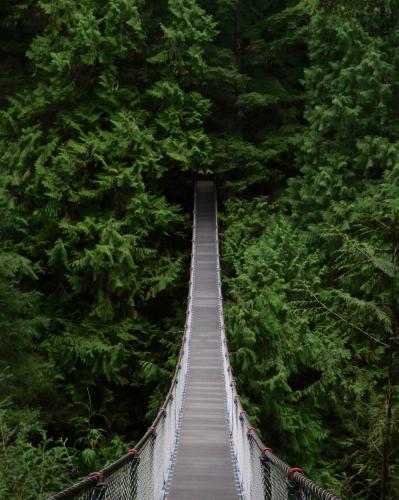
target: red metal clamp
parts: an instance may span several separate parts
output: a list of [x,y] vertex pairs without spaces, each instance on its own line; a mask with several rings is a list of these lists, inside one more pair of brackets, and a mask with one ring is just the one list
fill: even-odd
[[296,473],[302,473],[302,469],[297,467],[292,467],[288,472],[288,480],[291,480],[292,476]]
[[89,474],[89,477],[94,477],[99,479],[103,477],[103,473],[101,472],[93,472]]
[[89,474],[89,477],[93,477],[97,479],[96,488],[100,488],[101,489],[106,487],[106,482],[104,478],[103,472],[97,472],[97,471]]

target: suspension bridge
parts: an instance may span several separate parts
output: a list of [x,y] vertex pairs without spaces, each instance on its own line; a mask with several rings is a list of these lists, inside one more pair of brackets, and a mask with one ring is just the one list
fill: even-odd
[[50,498],[54,500],[65,499],[94,500],[98,499],[117,500],[289,500],[340,500],[335,495],[325,490],[310,479],[299,468],[289,466],[264,445],[243,410],[235,384],[229,359],[223,316],[220,274],[216,193],[213,181],[197,181],[195,190],[190,284],[184,335],[175,373],[166,399],[155,420],[140,441],[117,461]]

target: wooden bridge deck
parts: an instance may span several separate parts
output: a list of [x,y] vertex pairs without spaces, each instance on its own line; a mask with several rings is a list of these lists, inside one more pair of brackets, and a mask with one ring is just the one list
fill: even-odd
[[179,443],[167,500],[230,500],[238,498],[225,411],[225,401],[219,313],[217,256],[218,244],[216,233],[215,202],[215,187],[213,182],[200,180],[197,184],[196,201],[196,215],[192,309],[192,327],[187,387]]

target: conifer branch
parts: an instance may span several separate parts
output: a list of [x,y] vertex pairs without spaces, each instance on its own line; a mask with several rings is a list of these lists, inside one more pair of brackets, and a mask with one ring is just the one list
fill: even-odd
[[334,311],[321,301],[320,301],[316,295],[311,292],[309,288],[307,288],[308,293],[313,297],[315,301],[329,313],[337,318],[352,328],[356,330],[365,335],[376,342],[385,347],[388,347],[388,344],[380,340],[367,332],[361,328]]

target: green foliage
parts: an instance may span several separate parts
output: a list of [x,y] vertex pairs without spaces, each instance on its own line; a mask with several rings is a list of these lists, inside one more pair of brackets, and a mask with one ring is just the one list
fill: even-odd
[[[230,339],[236,376],[242,392],[249,400],[248,410],[261,430],[268,445],[273,446],[290,461],[301,464],[309,470],[316,466],[320,467],[320,450],[328,433],[322,426],[317,399],[326,395],[336,381],[335,369],[348,355],[346,345],[336,346],[334,359],[330,351],[332,340],[326,344],[319,334],[310,328],[310,321],[298,314],[299,303],[303,296],[303,284],[304,280],[317,283],[318,252],[309,255],[304,239],[285,216],[273,215],[265,202],[259,199],[251,202],[229,203],[227,207],[224,253],[227,264],[233,266],[234,278],[226,279],[230,297],[226,305],[226,321]],[[267,232],[262,231],[267,220]]]
[[[3,89],[0,128],[1,182],[9,197],[10,225],[14,227],[0,256],[0,300],[4,296],[1,320],[6,332],[4,343],[9,351],[3,365],[10,372],[10,388],[4,396],[19,408],[36,407],[43,429],[51,429],[49,458],[58,439],[66,435],[74,454],[75,475],[99,466],[121,451],[121,443],[134,442],[146,426],[146,412],[152,413],[156,394],[164,391],[172,372],[179,333],[170,326],[181,319],[180,306],[185,287],[188,219],[181,208],[187,187],[191,193],[193,172],[209,168],[211,147],[202,125],[211,105],[198,88],[206,70],[205,48],[214,35],[214,21],[192,0],[172,0],[159,9],[142,1],[119,0],[78,2],[74,0],[59,2],[41,0],[34,6],[35,22],[25,39],[18,41],[18,64],[25,63],[28,84]],[[5,24],[10,27],[23,25],[27,2],[17,6],[7,2]],[[15,383],[20,375],[38,386],[29,398],[23,395],[25,384]],[[34,454],[47,446],[44,438],[34,445]],[[29,445],[29,432],[16,447]],[[21,347],[21,360],[12,357],[12,352]],[[5,66],[10,73],[16,61],[11,58]],[[150,377],[148,368],[152,362],[156,370]],[[182,186],[183,193],[175,191],[175,184]],[[65,467],[65,477],[72,472]]]
[[241,192],[245,193],[262,192],[265,187],[282,183],[293,171],[293,154],[296,142],[302,128],[301,115],[303,104],[303,91],[301,83],[306,56],[305,43],[307,27],[307,14],[297,2],[283,1],[234,1],[215,1],[208,7],[218,23],[219,34],[215,43],[209,51],[210,67],[207,77],[206,91],[213,103],[213,112],[208,122],[208,128],[215,148],[214,161],[219,176],[224,182],[223,187],[230,193]]
[[[377,178],[388,168],[395,164],[397,156],[396,134],[398,129],[397,118],[391,114],[396,84],[394,63],[383,39],[367,32],[367,27],[357,18],[344,19],[338,14],[331,14],[327,19],[322,15],[315,17],[311,28],[313,35],[309,45],[312,67],[305,72],[309,103],[305,115],[310,125],[302,137],[299,158],[302,176],[291,183],[299,189],[297,205],[300,216],[311,222],[320,220],[320,216],[333,200],[353,200],[369,178]],[[334,43],[325,43],[324,40],[334,40]]]
[[152,99],[154,108],[156,112],[154,119],[157,129],[157,135],[162,154],[168,162],[173,161],[183,170],[191,170],[198,171],[210,164],[211,144],[203,129],[203,118],[208,115],[210,106],[209,100],[203,97],[196,89],[207,71],[207,66],[204,56],[204,46],[211,41],[215,33],[213,20],[197,5],[196,0],[169,0],[170,19],[167,25],[161,23],[162,35],[161,42],[157,44],[155,53],[147,60],[157,69],[157,78],[147,92]]
[[2,332],[0,407],[2,443],[0,449],[0,497],[39,498],[122,454],[139,435],[160,406],[174,368],[184,312],[181,307],[186,287],[193,177],[217,174],[223,206],[223,257],[227,323],[235,371],[243,401],[264,438],[279,454],[346,498],[397,498],[399,466],[395,450],[399,445],[398,337],[399,107],[397,0],[340,1],[320,0],[201,0],[27,1],[3,1],[0,7],[0,324]]
[[397,297],[399,292],[397,231],[399,219],[398,165],[397,58],[393,49],[397,34],[397,23],[385,9],[377,20],[371,11],[338,8],[328,12],[314,12],[309,29],[309,67],[305,69],[306,108],[304,114],[307,124],[297,142],[296,162],[301,175],[292,178],[277,204],[268,206],[266,198],[228,203],[226,207],[224,253],[228,299],[226,311],[238,381],[252,413],[267,443],[282,451],[290,462],[303,464],[312,475],[331,487],[344,498],[395,498],[398,482],[398,462],[393,450],[398,446],[399,420]]
[[10,412],[1,410],[0,418],[0,498],[7,498],[32,500],[45,497],[63,488],[64,484],[63,479],[66,470],[73,471],[73,452],[62,442],[54,444],[40,425],[35,422],[37,415],[31,414],[28,419],[24,419],[16,425]]

